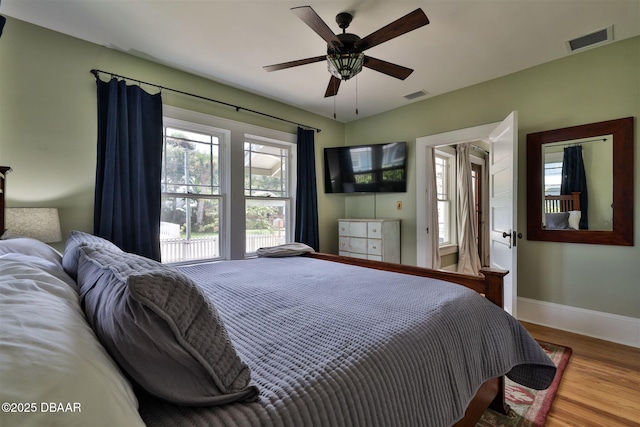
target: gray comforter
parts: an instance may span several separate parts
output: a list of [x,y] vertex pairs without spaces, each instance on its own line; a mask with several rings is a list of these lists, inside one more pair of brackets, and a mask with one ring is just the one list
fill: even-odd
[[449,426],[461,418],[469,401],[484,381],[505,374],[514,381],[533,388],[547,388],[555,375],[555,365],[519,323],[501,309],[471,290],[442,281],[373,270],[302,257],[231,261],[178,268],[200,284],[218,310],[241,357],[251,367],[253,383],[261,390],[258,402],[229,404],[221,407],[180,407],[140,394],[140,412],[147,424],[153,426],[394,426]]

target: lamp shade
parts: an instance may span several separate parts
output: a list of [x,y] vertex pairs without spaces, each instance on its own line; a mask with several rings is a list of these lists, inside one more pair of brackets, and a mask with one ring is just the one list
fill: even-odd
[[30,237],[46,243],[61,242],[62,238],[58,212],[58,208],[6,208],[6,227],[13,236],[20,237]]
[[353,77],[363,70],[364,58],[364,54],[360,52],[360,53],[355,52],[353,53],[347,53],[343,54],[339,53],[335,54],[327,54],[328,71],[334,76],[342,80],[347,80]]

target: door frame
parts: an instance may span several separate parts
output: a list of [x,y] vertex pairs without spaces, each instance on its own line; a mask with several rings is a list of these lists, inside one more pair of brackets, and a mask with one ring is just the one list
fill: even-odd
[[[491,145],[491,135],[503,121],[422,137],[416,139],[416,169],[417,173],[416,182],[416,254],[417,266],[431,268],[430,261],[432,259],[430,251],[431,234],[426,231],[430,212],[427,198],[428,190],[427,183],[428,179],[427,174],[430,169],[426,167],[427,149],[432,147],[469,142],[483,141]],[[515,296],[517,283],[517,277],[512,273],[511,282],[511,288],[506,292],[514,298],[509,311],[515,315],[516,311],[516,300]],[[514,176],[514,184],[513,191],[517,192],[517,176]],[[513,209],[517,209],[516,204]],[[513,220],[518,219],[514,216]],[[517,144],[517,138],[514,143]]]
[[427,229],[429,211],[427,208],[428,204],[427,195],[427,169],[425,163],[427,148],[445,145],[451,145],[468,142],[485,141],[488,145],[490,135],[501,122],[496,122],[489,124],[473,127],[417,138],[416,141],[416,169],[417,173],[416,182],[416,248],[417,266],[423,267],[432,268],[428,263],[431,258],[430,249],[430,236]]

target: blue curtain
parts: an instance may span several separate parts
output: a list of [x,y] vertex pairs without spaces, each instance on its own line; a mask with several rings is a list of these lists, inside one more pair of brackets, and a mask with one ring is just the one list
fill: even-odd
[[303,129],[299,127],[297,134],[297,184],[296,207],[295,241],[309,245],[317,251],[319,250],[318,215],[317,198],[315,156],[314,131]]
[[569,195],[573,192],[581,192],[580,197],[581,217],[579,225],[579,229],[588,229],[588,199],[586,177],[581,146],[573,146],[569,147],[565,147],[564,151],[562,167],[562,178],[560,192],[563,195]]
[[163,139],[162,134],[162,102],[160,94],[150,95],[137,86],[127,86],[125,82],[113,78],[108,83],[96,78],[98,106],[98,140],[94,213],[94,234],[111,241],[127,252],[131,252],[160,261],[160,247],[159,236],[161,205],[161,168]]

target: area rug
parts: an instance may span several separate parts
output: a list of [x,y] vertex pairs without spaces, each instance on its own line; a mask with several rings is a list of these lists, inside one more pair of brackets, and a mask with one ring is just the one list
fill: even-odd
[[488,408],[475,427],[543,427],[555,396],[561,379],[572,352],[571,348],[539,341],[541,346],[557,366],[557,370],[554,380],[547,390],[534,390],[515,383],[507,378],[505,382],[506,400],[511,409],[506,416]]

